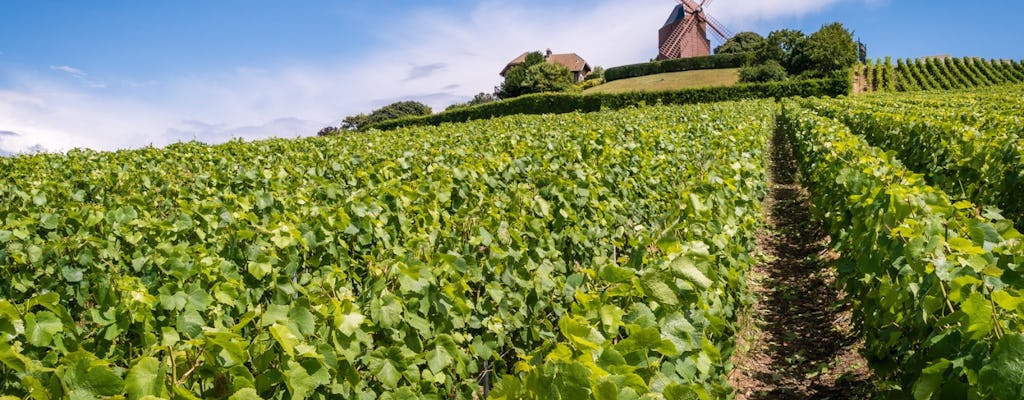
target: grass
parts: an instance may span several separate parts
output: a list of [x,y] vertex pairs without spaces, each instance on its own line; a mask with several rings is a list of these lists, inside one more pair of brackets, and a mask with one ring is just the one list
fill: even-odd
[[702,87],[723,86],[730,86],[739,82],[739,69],[715,69],[713,70],[698,70],[659,74],[618,80],[597,86],[586,90],[584,94],[597,93],[616,93],[636,91],[650,91],[673,90]]

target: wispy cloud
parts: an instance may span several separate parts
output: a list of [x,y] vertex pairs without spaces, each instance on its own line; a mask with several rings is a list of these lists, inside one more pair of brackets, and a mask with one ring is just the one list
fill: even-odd
[[11,131],[4,130],[0,130],[0,136],[19,136],[19,134],[15,132]]
[[405,81],[427,78],[431,76],[435,73],[448,67],[448,64],[440,62],[424,65],[413,65],[408,74]]
[[[373,33],[382,40],[373,53],[268,66],[252,66],[220,71],[194,71],[185,77],[157,76],[132,84],[123,79],[107,78],[116,84],[104,91],[88,90],[107,86],[79,68],[56,64],[49,69],[75,78],[76,84],[36,71],[3,71],[15,89],[0,90],[0,129],[18,132],[20,136],[4,136],[0,150],[23,151],[37,145],[55,151],[84,147],[109,150],[194,140],[215,143],[235,138],[252,139],[312,135],[323,126],[336,125],[344,116],[368,111],[396,100],[420,100],[439,111],[452,103],[466,101],[478,92],[490,92],[500,81],[499,71],[510,60],[525,51],[550,48],[556,52],[577,52],[593,65],[612,66],[645,61],[657,55],[657,31],[672,8],[672,2],[661,0],[612,1],[601,0],[583,9],[567,2],[536,8],[516,2],[486,0],[459,14],[420,8]],[[805,15],[840,2],[875,2],[880,0],[717,0],[708,11],[736,32],[776,18]]]
[[65,72],[79,78],[87,76],[85,72],[73,67],[65,65],[59,66],[55,66],[51,65],[50,68],[51,70]]
[[84,83],[88,87],[98,89],[102,89],[107,88],[107,84],[105,82],[97,81],[90,79],[88,74],[81,70],[67,65],[55,66],[51,65],[49,69],[56,71],[67,73]]

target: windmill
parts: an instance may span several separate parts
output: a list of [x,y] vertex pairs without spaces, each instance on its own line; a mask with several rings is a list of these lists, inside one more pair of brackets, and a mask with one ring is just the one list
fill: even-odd
[[706,13],[705,9],[713,0],[700,0],[700,4],[693,0],[676,0],[680,3],[673,10],[664,26],[659,31],[659,60],[690,57],[707,56],[711,54],[711,44],[707,34],[709,26],[714,35],[723,42],[728,40],[732,35],[721,23]]

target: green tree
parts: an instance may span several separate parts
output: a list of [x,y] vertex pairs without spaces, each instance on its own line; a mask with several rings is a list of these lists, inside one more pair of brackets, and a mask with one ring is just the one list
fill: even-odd
[[467,102],[461,103],[456,103],[449,106],[444,110],[449,111],[468,107],[498,101],[499,99],[496,95],[492,93],[488,93],[480,92]]
[[527,54],[523,63],[514,66],[506,72],[505,79],[502,84],[495,88],[495,94],[502,99],[507,99],[530,93],[524,90],[524,82],[528,76],[528,69],[532,66],[545,63],[544,55],[537,51]]
[[590,74],[584,79],[588,81],[593,80],[604,80],[605,67],[600,66],[595,66]]
[[409,116],[426,115],[433,114],[430,107],[422,103],[414,101],[402,101],[387,105],[370,113],[369,115],[361,114],[345,117],[340,128],[347,130],[361,130],[375,123]]
[[318,131],[317,136],[329,136],[334,135],[340,133],[340,129],[336,127],[328,126],[327,126]]
[[713,52],[716,54],[731,54],[757,51],[762,45],[765,39],[759,33],[749,32],[742,32],[735,35],[720,46],[716,47]]
[[788,74],[785,68],[775,60],[768,60],[767,62],[757,65],[745,66],[739,69],[740,82],[749,83],[780,81],[784,80],[788,78]]
[[563,65],[552,63],[542,63],[531,66],[527,71],[526,79],[521,83],[525,93],[559,92],[572,90],[575,87],[572,78],[571,72]]
[[824,26],[818,31],[808,37],[800,43],[795,51],[794,64],[799,69],[801,74],[807,77],[824,77],[833,72],[852,67],[857,61],[857,46],[851,33],[840,23],[837,22]]
[[767,63],[770,59],[777,62],[786,69],[789,73],[794,75],[799,73],[794,62],[794,54],[801,44],[806,38],[803,32],[796,30],[784,29],[771,32],[764,40],[761,45],[756,51],[756,58],[759,64]]

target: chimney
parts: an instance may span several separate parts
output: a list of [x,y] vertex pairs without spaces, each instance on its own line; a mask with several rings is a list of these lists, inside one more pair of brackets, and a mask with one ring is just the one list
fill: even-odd
[[546,51],[545,57],[546,59],[551,57],[552,55],[553,54],[551,49],[549,47]]

